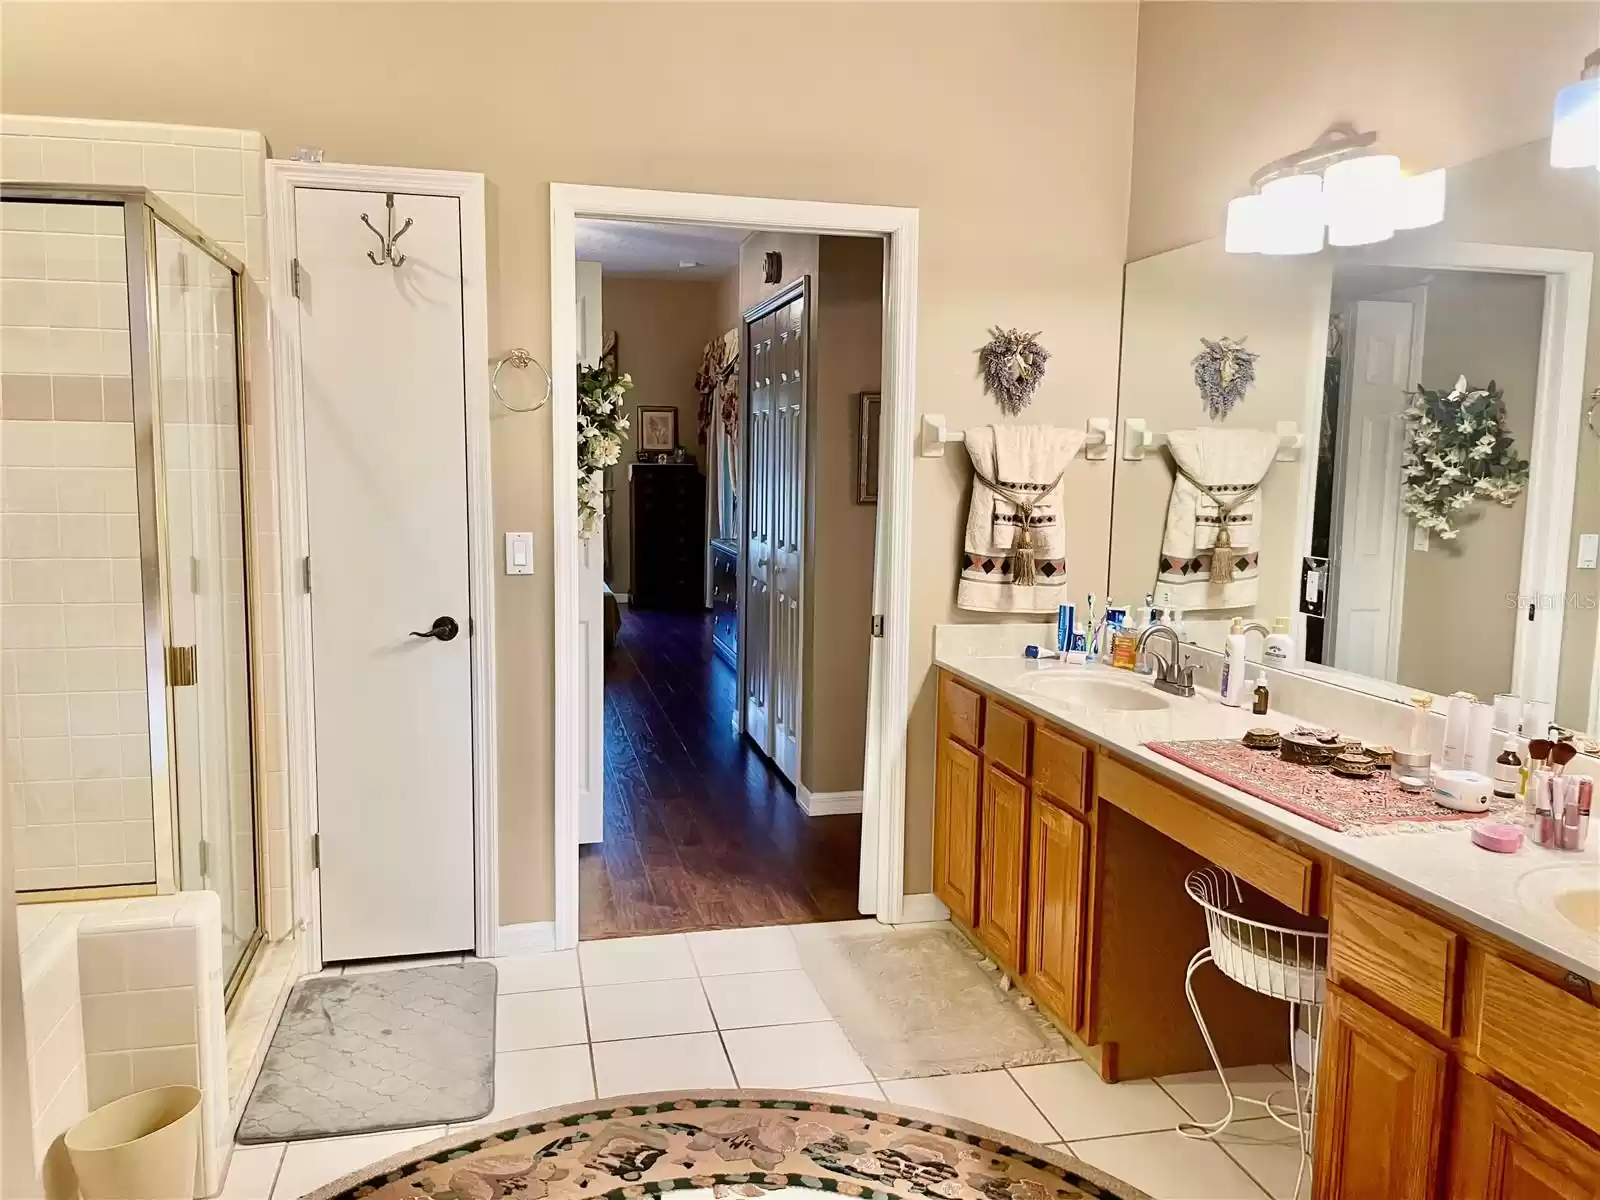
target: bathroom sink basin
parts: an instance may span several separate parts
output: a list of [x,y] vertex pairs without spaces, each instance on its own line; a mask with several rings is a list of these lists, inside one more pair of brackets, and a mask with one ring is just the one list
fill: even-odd
[[1121,683],[1108,680],[1047,676],[1032,683],[1032,690],[1039,695],[1072,707],[1095,711],[1162,711],[1171,707],[1168,699],[1148,686]]
[[1587,934],[1600,936],[1600,866],[1592,864],[1575,864],[1542,868],[1530,872],[1518,882],[1516,890],[1519,899],[1533,907],[1551,910]]

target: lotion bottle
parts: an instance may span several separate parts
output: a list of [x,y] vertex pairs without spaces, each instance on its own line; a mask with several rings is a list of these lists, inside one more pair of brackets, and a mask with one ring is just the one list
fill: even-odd
[[1263,660],[1265,665],[1281,669],[1289,668],[1294,658],[1294,641],[1290,632],[1291,624],[1288,618],[1276,618],[1273,623],[1273,633],[1266,637],[1264,645]]
[[1234,618],[1225,641],[1225,649],[1220,680],[1221,703],[1233,707],[1240,707],[1246,690],[1246,641],[1242,618]]

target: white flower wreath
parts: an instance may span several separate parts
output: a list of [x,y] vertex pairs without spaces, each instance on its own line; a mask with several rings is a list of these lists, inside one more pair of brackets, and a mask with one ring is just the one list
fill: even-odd
[[1420,389],[1414,393],[1405,415],[1408,436],[1403,470],[1402,507],[1418,526],[1449,541],[1458,537],[1457,516],[1475,500],[1484,497],[1509,508],[1527,485],[1530,463],[1516,454],[1513,440],[1505,425],[1505,409],[1502,391],[1492,379],[1486,388],[1470,388],[1463,375],[1449,392]]
[[630,374],[616,376],[608,366],[584,367],[578,366],[578,496],[581,536],[587,540],[599,531],[604,509],[604,469],[619,462],[623,440],[631,426],[623,411],[622,396],[633,386]]

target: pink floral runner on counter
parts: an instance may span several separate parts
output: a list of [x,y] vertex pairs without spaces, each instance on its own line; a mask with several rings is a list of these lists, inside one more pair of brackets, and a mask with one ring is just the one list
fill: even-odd
[[1400,787],[1389,771],[1379,771],[1366,780],[1339,776],[1327,768],[1308,767],[1283,761],[1276,752],[1250,749],[1232,738],[1167,742],[1151,741],[1144,745],[1156,753],[1331,830],[1354,834],[1401,831],[1404,827],[1429,827],[1501,817],[1521,807],[1516,800],[1491,799],[1490,809],[1483,813],[1459,813],[1434,803],[1431,790],[1415,794]]

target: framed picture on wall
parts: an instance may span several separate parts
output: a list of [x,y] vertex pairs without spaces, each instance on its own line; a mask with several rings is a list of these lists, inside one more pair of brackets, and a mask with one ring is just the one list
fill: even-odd
[[672,453],[678,446],[678,410],[674,407],[653,407],[640,405],[637,410],[638,431],[637,436],[637,449],[640,454]]
[[879,496],[881,394],[876,391],[857,394],[858,423],[857,504],[877,504]]

